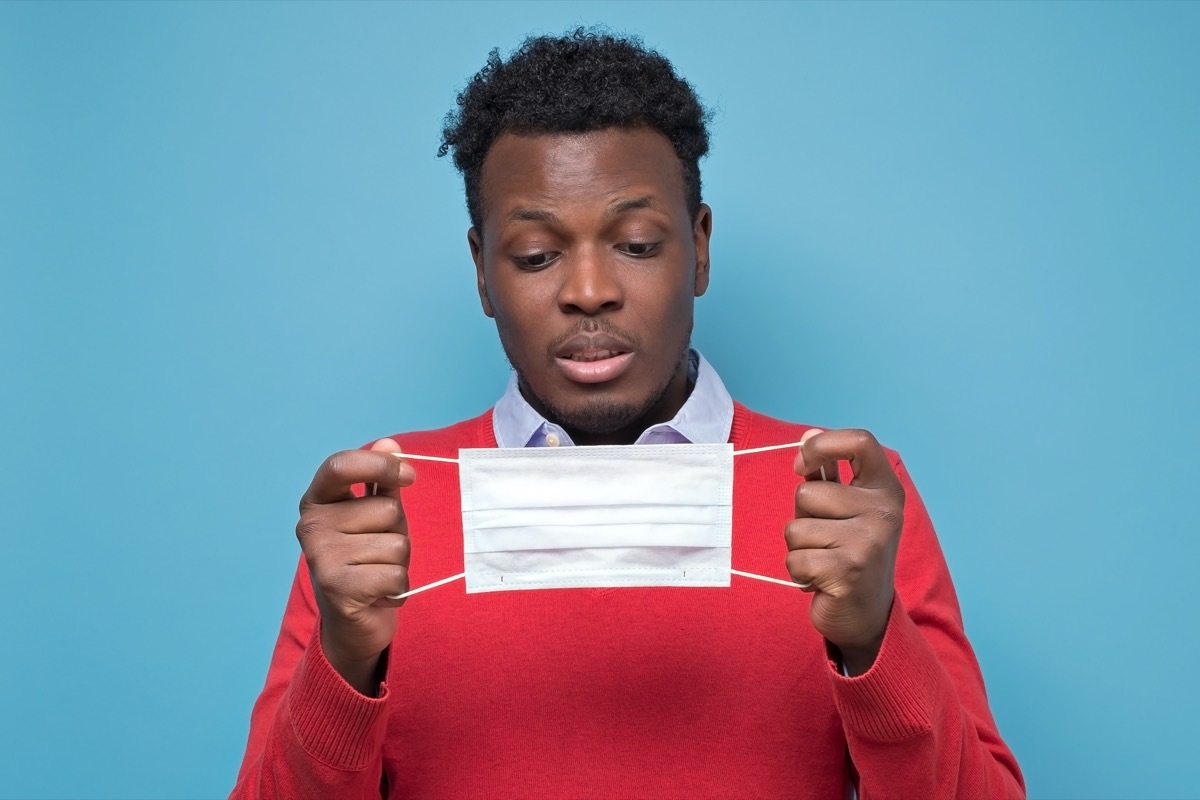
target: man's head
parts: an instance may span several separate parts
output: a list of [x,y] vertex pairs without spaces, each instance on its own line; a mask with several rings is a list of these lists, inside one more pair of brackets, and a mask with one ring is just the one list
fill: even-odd
[[707,289],[711,211],[700,202],[698,160],[707,150],[705,114],[689,85],[677,77],[666,60],[629,40],[578,31],[566,37],[529,39],[506,64],[495,53],[459,98],[460,111],[448,121],[445,143],[464,175],[473,225],[468,235],[484,312],[495,319],[501,343],[517,374],[523,395],[544,416],[563,425],[578,443],[629,443],[647,426],[672,418],[688,396],[687,361],[695,298]]

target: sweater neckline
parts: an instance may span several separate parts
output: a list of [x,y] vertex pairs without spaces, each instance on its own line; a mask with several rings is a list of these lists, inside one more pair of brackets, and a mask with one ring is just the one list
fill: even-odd
[[[752,425],[752,413],[744,406],[735,400],[733,404],[734,411],[729,440],[737,449],[744,449],[749,441]],[[493,423],[493,409],[490,408],[478,418],[477,438],[480,444],[484,447],[497,448],[497,443]]]

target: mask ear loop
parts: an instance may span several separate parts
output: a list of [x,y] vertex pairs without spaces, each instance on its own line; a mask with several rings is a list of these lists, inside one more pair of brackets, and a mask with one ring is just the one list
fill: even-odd
[[401,600],[428,590],[436,588],[453,582],[465,578],[465,572],[447,577],[394,596],[388,596],[388,599],[395,600]]
[[[730,568],[730,574],[790,587],[806,590],[812,586],[811,582],[801,583],[790,580],[785,580],[743,571]],[[797,442],[753,448],[737,451],[732,454],[736,456],[800,447],[803,442]],[[823,463],[820,468],[820,474],[823,481],[827,480]]]
[[[447,577],[397,595],[388,595],[387,599],[395,601],[401,600],[422,592],[465,578],[465,572]],[[408,453],[397,453],[397,458],[421,460],[458,464],[460,459],[443,457],[419,455]],[[378,496],[378,483],[374,482],[371,488],[371,496]]]

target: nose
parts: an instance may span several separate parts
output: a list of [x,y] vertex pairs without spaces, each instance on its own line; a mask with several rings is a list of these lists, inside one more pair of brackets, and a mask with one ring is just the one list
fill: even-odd
[[581,313],[589,316],[618,309],[623,305],[623,287],[617,272],[619,268],[607,254],[594,248],[579,248],[572,256],[561,272],[563,280],[559,290],[558,301],[560,309],[566,313]]

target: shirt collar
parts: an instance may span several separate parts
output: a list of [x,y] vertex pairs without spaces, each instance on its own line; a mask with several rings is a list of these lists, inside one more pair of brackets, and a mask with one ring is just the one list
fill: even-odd
[[[689,378],[694,384],[690,395],[672,420],[652,426],[642,433],[636,444],[677,443],[723,443],[728,441],[733,419],[733,401],[717,373],[696,349],[689,350]],[[498,447],[569,446],[574,444],[567,433],[559,426],[546,420],[521,396],[515,373],[510,377],[506,390],[493,409],[493,427]]]

